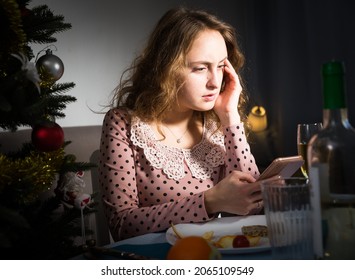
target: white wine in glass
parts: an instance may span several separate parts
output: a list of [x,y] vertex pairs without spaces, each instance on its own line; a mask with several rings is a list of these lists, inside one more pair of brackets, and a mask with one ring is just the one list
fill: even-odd
[[304,160],[304,164],[301,167],[301,171],[304,176],[308,178],[307,172],[308,168],[307,157],[307,143],[301,143],[297,145],[298,153],[298,155],[301,155]]
[[312,136],[316,134],[323,128],[322,123],[311,123],[309,124],[298,124],[297,127],[297,144],[298,154],[302,156],[304,160],[304,163],[301,168],[302,173],[304,177],[308,178],[308,174],[307,153],[307,145]]

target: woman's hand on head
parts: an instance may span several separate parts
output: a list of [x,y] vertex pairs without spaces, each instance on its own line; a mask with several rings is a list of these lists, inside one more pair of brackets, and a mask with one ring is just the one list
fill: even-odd
[[262,206],[262,197],[260,185],[260,182],[257,182],[255,178],[249,174],[239,171],[234,171],[212,188],[205,192],[205,206],[208,213],[213,214],[220,212],[225,212],[240,215],[246,215],[258,209]]
[[242,87],[240,83],[238,75],[235,70],[231,63],[226,58],[225,62],[224,73],[224,86],[217,99],[216,100],[214,108],[215,113],[217,114],[221,121],[222,125],[229,126],[240,122],[240,118],[239,114],[238,109],[239,98],[242,91]]

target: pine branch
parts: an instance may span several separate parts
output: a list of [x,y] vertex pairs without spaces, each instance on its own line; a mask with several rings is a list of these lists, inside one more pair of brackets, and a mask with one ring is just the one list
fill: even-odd
[[42,93],[46,95],[47,94],[57,93],[61,93],[61,94],[66,92],[75,87],[75,83],[71,82],[66,82],[68,83],[57,83],[52,86],[53,87],[47,88],[43,88],[41,89]]
[[[77,162],[76,160],[76,156],[73,154],[67,154],[64,159],[59,173],[62,174],[66,173],[67,172],[76,172],[88,170],[92,168],[97,167],[97,165],[93,163],[89,162]],[[71,141],[65,141],[64,146],[65,147],[72,143]]]
[[28,42],[31,43],[47,44],[56,42],[57,40],[53,35],[60,32],[63,32],[72,28],[71,23],[64,23],[64,15],[54,15],[47,5],[40,5],[33,8],[31,14],[23,20],[24,28],[25,34],[26,32]]
[[[49,96],[44,96],[35,103],[30,106],[22,113],[33,119],[29,119],[28,121],[32,126],[35,121],[48,118],[48,116],[55,118],[62,118],[66,116],[62,111],[66,108],[67,104],[71,103],[76,101],[76,98],[72,96],[66,95],[56,96],[58,95],[47,95]],[[37,118],[34,117],[37,115]]]

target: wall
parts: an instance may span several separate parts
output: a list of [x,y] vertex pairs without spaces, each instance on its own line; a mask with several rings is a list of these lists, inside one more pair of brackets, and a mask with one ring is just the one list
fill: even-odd
[[[112,91],[116,86],[123,71],[130,63],[134,56],[141,48],[147,36],[155,24],[165,11],[172,7],[183,5],[184,1],[175,0],[163,1],[141,1],[133,0],[127,1],[97,0],[77,1],[63,0],[59,1],[53,0],[33,0],[30,7],[45,4],[56,14],[64,15],[65,21],[72,24],[72,29],[55,35],[58,40],[55,44],[58,50],[53,53],[61,58],[65,66],[64,74],[58,82],[76,82],[76,87],[68,93],[76,97],[78,101],[68,105],[65,111],[66,117],[56,121],[62,126],[73,126],[102,124],[103,115],[91,112],[106,110],[103,106],[107,105],[110,100]],[[200,7],[211,10],[214,5],[213,11],[220,14],[230,22],[236,25],[238,18],[230,7],[230,1],[218,1],[218,7],[213,0],[202,0],[198,1],[187,1],[189,6]],[[47,46],[45,45],[32,45],[35,54]]]

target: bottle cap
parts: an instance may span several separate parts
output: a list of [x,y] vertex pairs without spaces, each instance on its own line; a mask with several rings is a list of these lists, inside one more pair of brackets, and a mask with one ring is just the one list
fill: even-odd
[[332,61],[323,64],[323,75],[342,75],[346,72],[345,71],[344,63],[339,61]]

